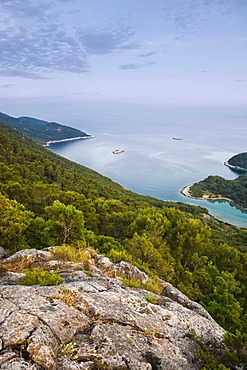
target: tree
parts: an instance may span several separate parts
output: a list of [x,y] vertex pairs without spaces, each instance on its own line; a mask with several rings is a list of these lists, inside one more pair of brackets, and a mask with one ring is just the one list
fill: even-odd
[[16,251],[23,248],[28,247],[25,238],[25,232],[31,221],[33,217],[33,213],[25,209],[25,207],[14,200],[11,200],[4,196],[0,192],[0,246],[11,250],[12,251]]
[[58,229],[58,225],[54,224],[52,220],[47,220],[47,221],[41,217],[37,217],[33,219],[32,219],[30,223],[30,224],[26,230],[25,235],[29,246],[33,248],[40,249],[50,246],[54,245],[56,242],[55,238],[56,234],[56,229]]
[[69,241],[73,241],[78,240],[82,237],[84,229],[84,219],[82,211],[78,210],[72,205],[66,205],[57,200],[55,200],[51,206],[46,206],[45,211],[53,222],[57,224],[60,228],[61,232],[60,231],[61,241],[64,244]]

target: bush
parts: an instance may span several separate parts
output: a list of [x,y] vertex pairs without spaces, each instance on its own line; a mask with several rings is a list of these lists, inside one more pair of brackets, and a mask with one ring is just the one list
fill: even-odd
[[132,258],[130,254],[126,251],[125,250],[121,250],[111,249],[109,253],[106,254],[109,259],[114,263],[118,263],[122,261],[126,261],[130,263],[132,263]]
[[139,289],[143,289],[154,293],[158,295],[161,295],[162,291],[162,287],[159,284],[155,279],[151,279],[149,282],[145,283],[142,282],[134,279],[129,279],[121,278],[120,280],[127,286]]
[[25,274],[21,279],[20,284],[23,285],[38,285],[49,286],[58,285],[64,282],[63,278],[57,273],[59,272],[50,273],[49,271],[41,269],[42,268],[35,268],[32,270],[24,270]]
[[90,258],[95,252],[92,248],[84,249],[77,249],[76,247],[67,245],[63,245],[58,247],[54,247],[50,249],[51,253],[53,253],[55,257],[63,261],[81,262],[86,266],[84,267],[89,267],[89,264]]
[[155,297],[152,295],[147,295],[146,298],[147,301],[153,304],[156,304],[157,300],[156,297]]

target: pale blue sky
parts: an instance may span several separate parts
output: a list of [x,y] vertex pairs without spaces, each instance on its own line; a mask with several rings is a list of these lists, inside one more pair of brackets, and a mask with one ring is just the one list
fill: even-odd
[[39,118],[56,119],[54,108],[60,106],[61,110],[78,109],[83,105],[94,102],[116,104],[121,103],[183,106],[204,105],[247,106],[247,0],[42,0],[0,0],[0,111],[13,115],[39,115]]

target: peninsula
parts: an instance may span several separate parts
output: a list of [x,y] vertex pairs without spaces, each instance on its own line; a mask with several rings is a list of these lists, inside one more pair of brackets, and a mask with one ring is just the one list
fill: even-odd
[[232,170],[238,173],[246,173],[247,171],[247,153],[245,152],[246,153],[241,153],[234,156],[227,161],[223,163]]
[[69,141],[81,139],[92,138],[93,136],[86,133],[80,130],[54,122],[49,122],[42,120],[30,117],[23,117],[15,118],[8,115],[0,112],[0,121],[8,125],[42,145],[47,146],[56,143],[65,141]]
[[202,194],[200,196],[194,195],[194,187],[198,184],[196,183],[184,187],[181,191],[181,194],[185,196],[193,199],[202,200],[222,200],[233,201],[229,198],[225,197],[221,195],[217,195],[209,192],[209,191]]
[[92,135],[87,135],[85,136],[81,136],[64,139],[58,140],[53,140],[49,141],[44,145],[42,146],[50,146],[50,145],[59,143],[64,142],[79,140],[84,139],[90,139],[96,137]]
[[227,180],[219,176],[209,176],[205,179],[197,183],[184,187],[181,192],[185,196],[190,197],[196,199],[207,199],[216,200],[223,199],[232,202],[237,206],[244,209],[247,209],[247,153],[241,153],[234,156],[224,163],[227,166],[232,170],[239,174],[239,177],[233,180]]

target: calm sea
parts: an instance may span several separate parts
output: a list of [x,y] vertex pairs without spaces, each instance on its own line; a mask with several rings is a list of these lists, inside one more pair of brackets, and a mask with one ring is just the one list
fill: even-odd
[[[73,115],[69,124],[95,136],[94,139],[55,144],[49,147],[53,152],[93,169],[119,183],[127,189],[143,194],[166,200],[179,201],[202,206],[208,209],[210,213],[219,219],[241,227],[247,227],[247,213],[235,208],[227,202],[215,202],[191,200],[181,195],[180,191],[185,186],[201,180],[210,175],[219,175],[228,179],[233,179],[238,176],[223,164],[234,154],[247,151],[247,108],[228,107],[222,108],[217,107],[211,108],[167,108],[124,105],[120,106],[90,103],[82,109],[79,116]],[[115,149],[125,149],[124,153],[115,155],[111,152]],[[174,140],[173,137],[178,137],[183,140]]]

